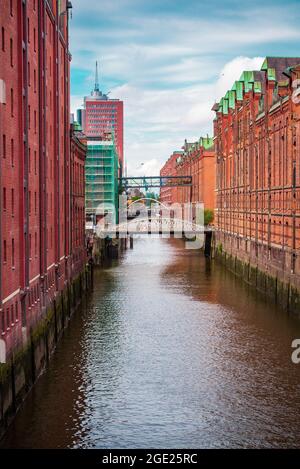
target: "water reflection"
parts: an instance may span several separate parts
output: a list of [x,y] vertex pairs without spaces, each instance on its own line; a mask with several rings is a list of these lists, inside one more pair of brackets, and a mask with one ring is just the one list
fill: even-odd
[[300,368],[292,364],[290,359],[292,338],[300,337],[300,323],[264,301],[262,297],[219,266],[212,263],[194,251],[185,250],[180,240],[145,240],[136,241],[134,250],[126,253],[122,261],[96,273],[95,289],[87,304],[73,320],[63,339],[47,373],[40,380],[10,429],[3,443],[4,447],[168,447],[298,447],[300,442],[298,419],[300,407]]

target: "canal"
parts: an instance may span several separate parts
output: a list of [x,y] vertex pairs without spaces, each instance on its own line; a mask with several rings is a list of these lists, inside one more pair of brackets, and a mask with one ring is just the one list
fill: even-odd
[[294,338],[300,338],[300,323],[265,300],[257,293],[220,266],[210,262],[195,250],[185,250],[181,240],[141,239],[136,241],[133,250],[125,252],[122,259],[96,272],[94,291],[71,321],[70,327],[66,330],[47,371],[40,379],[11,426],[1,446],[12,448],[157,448],[250,447],[300,447],[300,366],[291,363],[291,343]]

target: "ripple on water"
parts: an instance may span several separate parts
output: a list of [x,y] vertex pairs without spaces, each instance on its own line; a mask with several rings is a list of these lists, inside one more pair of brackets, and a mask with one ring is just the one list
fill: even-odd
[[136,240],[134,249],[126,252],[121,261],[95,273],[95,287],[85,307],[73,319],[46,373],[40,380],[11,427],[2,445],[8,447],[136,448],[141,447],[175,448],[220,447],[296,447],[300,444],[298,418],[300,407],[300,368],[290,363],[291,339],[300,336],[300,324],[271,305],[221,267],[208,261],[196,251],[185,251],[181,240]]

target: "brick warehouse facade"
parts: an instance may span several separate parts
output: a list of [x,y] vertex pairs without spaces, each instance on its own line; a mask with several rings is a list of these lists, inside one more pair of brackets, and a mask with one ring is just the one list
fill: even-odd
[[0,347],[2,363],[4,349],[6,357],[6,365],[0,365],[0,431],[5,424],[7,412],[17,408],[18,398],[26,392],[44,365],[70,312],[86,283],[82,281],[81,274],[85,269],[86,262],[84,228],[84,162],[86,149],[84,141],[73,129],[70,136],[70,87],[69,72],[70,56],[68,45],[68,12],[72,5],[68,1],[42,0],[7,0],[0,3],[0,202],[1,206],[0,229]]
[[[160,176],[177,176],[177,159],[183,155],[183,151],[174,151],[173,153],[166,162],[160,171]],[[160,192],[160,201],[164,204],[171,204],[176,202],[177,198],[177,187],[161,187]]]
[[246,71],[214,108],[216,115],[214,122],[214,137],[216,152],[217,199],[216,206],[216,222],[218,230],[216,235],[217,251],[227,258],[232,269],[238,270],[248,281],[277,299],[282,304],[299,313],[300,262],[300,106],[297,100],[291,98],[295,95],[294,83],[300,78],[300,58],[271,58],[265,59],[260,71]]
[[71,124],[71,145],[70,149],[71,169],[70,181],[71,193],[71,215],[70,224],[72,228],[71,235],[72,268],[71,270],[73,278],[80,273],[86,261],[85,232],[85,163],[87,155],[87,141],[86,137],[82,132],[80,126],[77,124]]
[[182,150],[174,152],[164,165],[160,172],[161,176],[192,176],[192,187],[162,187],[160,193],[160,202],[169,204],[178,203],[182,204],[192,202],[197,202],[204,203],[204,207],[210,209],[214,209],[215,203],[215,157],[213,139],[208,137],[201,137],[196,143],[189,143],[185,140]]

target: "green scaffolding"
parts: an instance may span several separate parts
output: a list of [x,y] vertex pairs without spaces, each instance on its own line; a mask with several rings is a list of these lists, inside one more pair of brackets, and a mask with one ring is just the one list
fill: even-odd
[[118,157],[113,139],[110,141],[88,140],[87,145],[87,155],[85,165],[85,175],[86,185],[85,189],[86,203],[86,212],[87,220],[96,220],[96,216],[100,217],[106,213],[112,211],[112,204],[115,208],[115,213],[117,213],[118,207]]

